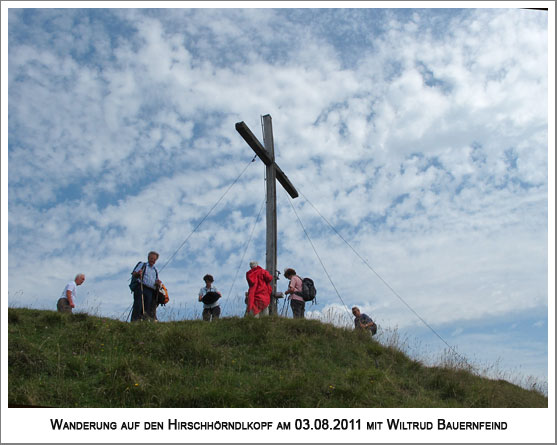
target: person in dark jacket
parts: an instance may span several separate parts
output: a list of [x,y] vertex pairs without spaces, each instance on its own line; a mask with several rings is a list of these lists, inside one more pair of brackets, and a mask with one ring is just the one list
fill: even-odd
[[355,306],[352,308],[352,312],[355,317],[354,321],[356,329],[360,329],[367,330],[371,333],[372,336],[376,334],[377,330],[377,326],[370,317],[366,314],[361,313],[359,308]]

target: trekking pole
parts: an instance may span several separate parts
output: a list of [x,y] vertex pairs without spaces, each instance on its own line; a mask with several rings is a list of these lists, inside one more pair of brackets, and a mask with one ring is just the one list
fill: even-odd
[[286,317],[287,315],[288,310],[287,303],[287,299],[285,296],[285,299],[283,303],[283,306],[281,312],[281,316]]
[[143,283],[142,281],[143,277],[141,274],[140,279],[141,296],[142,300],[142,319],[146,318],[145,317],[144,299]]

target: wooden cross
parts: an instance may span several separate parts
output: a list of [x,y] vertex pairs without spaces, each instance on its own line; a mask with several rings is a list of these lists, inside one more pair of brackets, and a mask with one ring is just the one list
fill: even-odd
[[266,186],[267,190],[266,199],[266,270],[273,276],[272,287],[271,301],[269,309],[269,314],[277,314],[276,282],[277,276],[277,227],[276,204],[276,181],[277,179],[292,198],[298,197],[298,192],[284,173],[275,162],[273,137],[272,128],[272,120],[270,114],[263,116],[263,129],[264,147],[259,141],[243,121],[235,124],[235,128],[266,166]]

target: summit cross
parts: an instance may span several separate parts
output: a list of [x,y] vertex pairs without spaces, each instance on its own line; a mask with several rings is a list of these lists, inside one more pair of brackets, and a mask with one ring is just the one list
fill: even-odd
[[277,307],[277,301],[276,282],[278,273],[277,266],[277,224],[276,201],[276,181],[277,179],[292,198],[298,197],[298,192],[284,173],[275,162],[273,137],[271,116],[267,114],[263,118],[263,129],[264,147],[258,140],[248,127],[243,121],[235,124],[235,127],[238,132],[266,166],[266,270],[273,276],[271,300],[269,307],[269,312],[272,316],[278,314]]

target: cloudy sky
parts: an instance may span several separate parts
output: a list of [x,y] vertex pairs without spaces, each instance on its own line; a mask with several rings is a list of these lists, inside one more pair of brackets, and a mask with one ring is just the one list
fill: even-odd
[[[384,335],[395,330],[417,349],[434,356],[447,347],[431,330],[471,361],[494,364],[503,372],[548,379],[548,329],[554,322],[548,311],[548,225],[548,104],[548,12],[507,8],[491,9],[20,9],[8,11],[8,121],[3,126],[2,161],[9,166],[2,179],[7,199],[7,262],[2,263],[10,305],[53,310],[65,284],[81,271],[87,279],[78,289],[77,310],[126,320],[133,300],[128,287],[130,270],[152,250],[160,251],[159,274],[169,291],[171,303],[158,312],[163,321],[200,317],[201,305],[195,301],[205,273],[212,273],[223,296],[223,316],[241,316],[249,260],[265,263],[265,211],[255,224],[265,196],[264,166],[235,130],[235,122],[244,121],[262,142],[261,116],[271,114],[277,162],[301,194],[293,201],[278,184],[278,268],[292,267],[317,282],[318,305],[308,307],[310,315],[345,324],[350,306],[357,305],[379,322]],[[319,255],[308,242],[298,216]],[[281,277],[279,291],[288,283]]]

